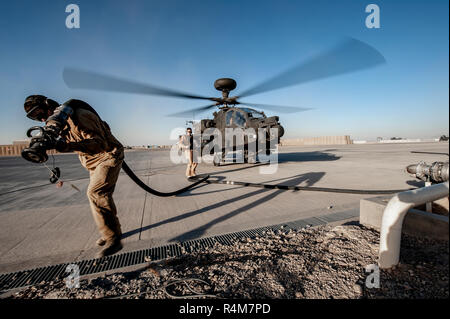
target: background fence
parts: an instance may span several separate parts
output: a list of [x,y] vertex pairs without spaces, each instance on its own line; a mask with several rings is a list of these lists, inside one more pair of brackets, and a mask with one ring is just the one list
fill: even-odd
[[[30,145],[27,143],[16,143],[18,144],[6,145],[0,145],[0,156],[20,156],[23,149],[28,147]],[[51,151],[47,151],[47,154],[53,154],[58,153],[54,150],[49,150]]]
[[345,136],[334,136],[312,137],[308,138],[286,139],[281,139],[281,145],[284,146],[311,145],[326,145],[349,144],[353,144],[353,141],[349,138],[351,137],[347,135]]

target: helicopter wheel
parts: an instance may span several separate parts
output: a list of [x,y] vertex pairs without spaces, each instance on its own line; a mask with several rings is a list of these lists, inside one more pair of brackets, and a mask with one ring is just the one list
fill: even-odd
[[270,156],[271,154],[270,144],[270,140],[266,140],[266,156]]
[[221,161],[221,157],[222,156],[218,155],[218,153],[215,153],[214,155],[213,162],[214,166],[220,166]]

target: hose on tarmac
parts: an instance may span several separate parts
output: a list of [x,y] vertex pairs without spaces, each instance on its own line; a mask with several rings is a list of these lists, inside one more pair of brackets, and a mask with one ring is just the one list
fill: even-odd
[[[146,191],[156,196],[167,197],[178,195],[202,183],[211,184],[217,184],[234,185],[248,187],[253,187],[269,189],[300,191],[307,191],[324,192],[335,193],[352,194],[375,195],[383,195],[394,194],[415,189],[415,188],[392,190],[370,190],[352,189],[332,188],[305,186],[291,186],[276,184],[268,184],[221,180],[211,180],[209,175],[199,175],[189,179],[194,181],[194,183],[176,191],[166,193],[155,190],[151,188],[138,178],[125,161],[122,164],[122,168],[129,177],[139,186]],[[40,185],[14,190],[0,194],[0,196],[15,192],[26,190],[31,188],[47,186],[47,184]]]
[[[248,187],[252,187],[283,190],[304,191],[326,192],[333,193],[358,194],[373,195],[380,195],[393,194],[406,191],[416,189],[414,188],[395,190],[368,190],[352,189],[330,188],[321,187],[303,186],[291,186],[276,184],[270,184],[256,183],[233,181],[204,179],[200,174],[198,177],[192,178],[204,182],[208,184],[219,184],[234,185]],[[206,176],[209,177],[209,175]]]
[[147,192],[160,197],[168,197],[177,195],[187,191],[188,190],[204,182],[206,182],[209,177],[209,175],[203,176],[202,178],[198,179],[193,183],[181,189],[171,192],[161,192],[151,188],[136,176],[135,174],[127,164],[124,160],[122,166],[122,168],[127,175],[139,186],[144,190]]

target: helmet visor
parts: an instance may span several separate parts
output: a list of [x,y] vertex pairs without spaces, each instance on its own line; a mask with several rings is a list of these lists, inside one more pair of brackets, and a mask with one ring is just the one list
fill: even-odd
[[45,109],[41,107],[39,105],[34,107],[27,113],[27,115],[26,116],[31,119],[34,120],[39,121],[43,121],[47,119],[48,115]]

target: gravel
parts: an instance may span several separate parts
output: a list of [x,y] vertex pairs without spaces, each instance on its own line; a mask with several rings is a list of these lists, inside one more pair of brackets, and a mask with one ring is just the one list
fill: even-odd
[[178,297],[193,298],[278,298],[299,299],[324,298],[329,299],[340,298],[449,298],[449,252],[448,241],[437,241],[403,235],[402,241],[402,253],[399,265],[392,269],[380,271],[379,288],[366,288],[366,277],[371,274],[365,271],[366,266],[377,263],[379,236],[378,231],[351,224],[338,226],[325,226],[281,233],[268,233],[261,237],[252,239],[246,238],[240,240],[232,246],[218,245],[201,253],[189,254],[159,262],[148,262],[144,267],[137,271],[105,275],[89,280],[80,280],[80,288],[67,288],[64,282],[48,282],[26,288],[14,294],[8,298],[174,298]]

